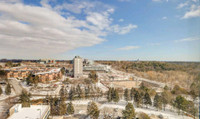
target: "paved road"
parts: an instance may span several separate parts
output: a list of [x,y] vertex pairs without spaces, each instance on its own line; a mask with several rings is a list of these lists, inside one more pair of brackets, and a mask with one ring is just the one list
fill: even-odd
[[9,79],[9,82],[13,87],[15,91],[16,95],[20,95],[22,91],[23,88],[20,86],[19,82],[15,79]]

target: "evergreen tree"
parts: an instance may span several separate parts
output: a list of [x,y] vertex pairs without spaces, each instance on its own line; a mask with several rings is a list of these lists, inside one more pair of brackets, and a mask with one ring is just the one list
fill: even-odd
[[131,88],[130,95],[131,100],[135,99],[134,98],[135,89],[133,88]]
[[148,92],[146,92],[143,98],[144,102],[145,106],[146,104],[146,109],[148,105],[152,105],[152,102],[150,96]]
[[154,107],[156,107],[158,109],[162,109],[162,101],[161,96],[157,95],[159,94],[157,92],[154,98]]
[[95,71],[91,71],[89,75],[89,78],[93,80],[92,81],[93,83],[97,83],[98,81],[98,76],[96,72]]
[[107,98],[108,102],[111,102],[112,100],[112,94],[111,89],[110,87],[107,93]]
[[137,107],[140,107],[141,102],[142,98],[142,97],[139,91],[137,90],[136,89],[134,96],[134,102],[136,103]]
[[140,89],[145,92],[147,92],[149,89],[145,86],[146,85],[142,82],[140,86]]
[[89,87],[85,87],[85,97],[86,99],[89,98],[90,91],[90,87],[88,86]]
[[60,110],[59,107],[60,109],[59,103],[59,101],[60,103],[59,98],[55,97],[53,99],[52,97],[51,104],[51,110],[52,108],[51,113],[53,115],[60,115],[60,111],[58,110]]
[[74,114],[74,108],[72,102],[71,102],[69,103],[68,104],[67,109],[67,113],[68,115],[73,114]]
[[64,67],[62,67],[61,70],[62,75],[65,75],[66,72]]
[[76,91],[78,95],[78,99],[80,99],[84,97],[83,94],[82,90],[79,84],[78,83],[76,90]]
[[62,86],[62,89],[61,87],[59,94],[60,92],[60,96],[62,100],[65,100],[66,99],[64,86]]
[[166,85],[165,84],[164,90],[169,90],[169,87]]
[[0,87],[0,96],[3,92],[1,86]]
[[123,119],[133,119],[134,118],[136,114],[135,115],[135,110],[132,104],[130,103],[128,103],[125,108],[126,109],[122,111],[123,117]]
[[71,88],[69,92],[69,97],[68,95],[69,100],[74,100],[75,96],[75,92],[74,88]]
[[90,104],[89,102],[87,109],[87,113],[90,117],[90,118],[94,119],[98,119],[100,111],[99,112],[98,107],[95,102],[91,102]]
[[65,99],[61,97],[61,99],[59,100],[61,100],[59,104],[59,107],[60,115],[65,115],[67,111],[66,102],[65,104]]
[[127,101],[131,100],[130,99],[129,90],[127,89],[125,89],[124,94],[124,99]]
[[20,99],[19,99],[21,102],[22,103],[22,107],[30,107],[31,99],[30,101],[31,94],[29,93],[26,92],[28,91],[22,90],[22,92],[20,96]]
[[117,90],[115,89],[114,88],[113,95],[113,101],[115,102],[119,102],[119,95]]
[[178,109],[178,113],[180,114],[180,110],[186,111],[186,108],[188,108],[187,105],[188,105],[188,101],[183,97],[181,96],[177,96],[174,102],[174,106]]
[[8,83],[6,87],[5,92],[8,96],[9,95],[11,94],[11,87],[9,83]]

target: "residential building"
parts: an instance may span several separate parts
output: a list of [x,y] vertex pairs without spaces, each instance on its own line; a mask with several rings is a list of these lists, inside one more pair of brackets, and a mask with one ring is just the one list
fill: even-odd
[[73,60],[73,70],[74,76],[75,78],[79,78],[83,76],[83,61],[81,57],[77,56],[75,56],[75,58]]

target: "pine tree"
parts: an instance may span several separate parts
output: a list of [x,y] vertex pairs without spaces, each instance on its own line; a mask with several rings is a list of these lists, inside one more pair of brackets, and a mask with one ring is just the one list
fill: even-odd
[[90,117],[90,118],[94,119],[98,119],[100,111],[99,112],[98,107],[95,102],[91,102],[90,104],[89,102],[87,109],[87,113]]
[[86,99],[89,98],[90,91],[90,87],[88,86],[89,87],[85,87],[85,97]]
[[181,110],[185,111],[186,109],[187,107],[188,109],[187,104],[188,106],[188,102],[184,97],[180,96],[177,96],[174,102],[175,107],[178,109],[178,114],[180,114],[180,110]]
[[134,98],[135,89],[133,88],[131,88],[130,95],[131,100],[135,99]]
[[111,89],[111,101],[113,101],[114,94],[114,90],[116,89],[112,88]]
[[110,87],[107,93],[107,98],[108,102],[111,102],[112,100],[112,94],[111,89]]
[[127,89],[125,89],[124,94],[124,99],[127,101],[131,100],[130,99],[129,90]]
[[3,92],[1,86],[0,87],[0,96]]
[[134,102],[136,103],[137,107],[140,107],[141,102],[142,98],[142,97],[138,90],[136,90],[134,96]]
[[146,109],[148,105],[152,105],[152,102],[150,96],[148,92],[146,92],[143,98],[144,102],[145,106],[146,104]]
[[161,96],[157,95],[159,94],[157,92],[154,98],[154,107],[156,107],[158,109],[162,109],[162,103]]
[[61,99],[59,100],[61,100],[59,104],[59,107],[60,115],[65,115],[67,111],[67,108],[65,103],[65,99],[61,97]]
[[68,116],[69,115],[74,114],[74,108],[72,102],[70,102],[69,104],[68,102],[67,111]]
[[82,90],[79,84],[78,83],[76,90],[76,91],[78,95],[78,99],[80,99],[84,97],[83,94]]
[[20,96],[20,99],[19,99],[21,102],[22,103],[22,107],[30,107],[31,99],[30,101],[31,94],[29,93],[26,92],[28,91],[22,90],[22,92]]
[[119,102],[119,95],[117,90],[115,89],[114,88],[113,97],[113,101],[115,102]]
[[11,87],[9,83],[8,83],[6,87],[5,92],[8,96],[9,95],[11,94]]
[[149,89],[145,86],[146,85],[142,82],[140,86],[140,89],[143,91],[147,92]]
[[95,71],[91,71],[89,75],[89,78],[93,80],[92,81],[93,83],[97,83],[98,81],[98,76],[96,72]]
[[125,108],[126,109],[122,111],[123,117],[123,119],[133,119],[134,118],[136,114],[135,115],[135,110],[132,104],[130,103],[128,103]]
[[74,100],[75,91],[74,88],[71,88],[69,92],[69,98],[68,96],[69,100]]
[[64,86],[62,86],[62,89],[61,87],[59,94],[60,92],[60,96],[62,100],[65,100],[66,99]]

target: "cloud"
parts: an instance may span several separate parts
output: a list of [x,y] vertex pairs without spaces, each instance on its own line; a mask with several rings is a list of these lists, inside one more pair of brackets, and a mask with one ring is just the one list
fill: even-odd
[[21,0],[1,0],[0,2],[1,2],[4,3],[2,2],[7,3],[21,3],[23,1]]
[[122,22],[124,21],[124,19],[120,19],[117,21]]
[[116,49],[119,50],[127,50],[125,51],[129,50],[141,48],[138,46],[126,46],[124,47]]
[[180,3],[177,7],[177,9],[180,9],[184,7],[189,5],[189,2],[187,1],[183,3]]
[[20,4],[14,4],[0,3],[0,11],[1,15],[0,18],[0,50],[5,52],[9,55],[14,57],[17,56],[28,56],[30,55],[38,57],[46,56],[54,54],[60,53],[80,47],[85,47],[90,46],[101,43],[105,39],[100,38],[95,34],[85,30],[81,30],[72,24],[74,21],[70,19],[66,19],[57,13],[49,9],[42,7],[31,6]]
[[160,2],[164,1],[168,2],[168,0],[151,0],[154,2]]
[[[17,4],[9,2],[0,2],[0,49],[0,53],[1,57],[20,57],[40,58],[47,57],[65,52],[71,50],[82,47],[89,47],[101,43],[106,40],[101,37],[106,35],[111,32],[121,34],[125,34],[131,31],[132,29],[137,28],[137,25],[130,24],[126,26],[120,26],[117,24],[112,24],[113,19],[109,16],[114,13],[114,8],[105,5],[104,9],[96,10],[92,5],[102,4],[100,3],[90,3],[91,7],[85,6],[79,7],[77,10],[65,11],[64,8],[61,9],[55,8],[59,6],[52,7],[47,0],[43,0],[40,2],[42,6],[26,5],[22,3],[17,3]],[[73,16],[72,16],[70,12],[77,14],[82,13],[84,14],[85,18],[80,20]],[[66,16],[61,13],[69,14]],[[76,5],[79,3],[71,3]]]
[[188,10],[182,18],[183,19],[193,18],[196,17],[200,17],[200,6],[192,5],[189,12]]
[[163,18],[162,16],[162,20],[166,20],[167,18],[165,15]]
[[120,25],[115,25],[111,27],[111,31],[115,31],[113,32],[118,33],[122,35],[127,33],[131,31],[133,29],[135,29],[139,26],[130,24],[129,25],[122,27],[118,26]]
[[190,37],[188,38],[181,39],[179,40],[175,40],[175,42],[185,42],[198,41],[200,40],[200,37]]

